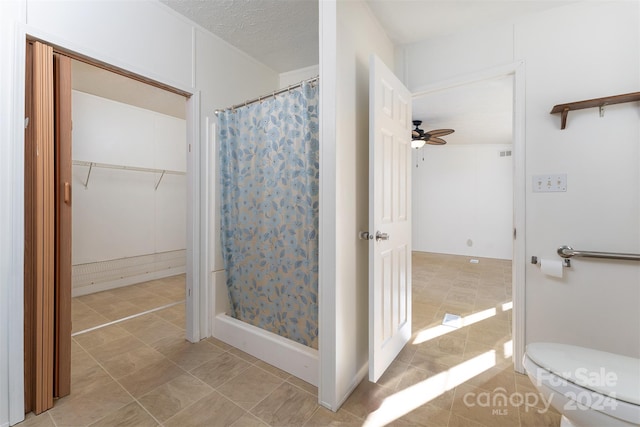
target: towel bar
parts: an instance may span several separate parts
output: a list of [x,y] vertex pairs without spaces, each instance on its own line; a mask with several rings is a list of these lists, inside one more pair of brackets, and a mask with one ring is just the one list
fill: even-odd
[[598,258],[607,259],[632,260],[635,261],[640,261],[640,254],[619,253],[605,252],[585,251],[581,251],[575,250],[571,247],[566,245],[559,248],[558,247],[557,254],[563,258],[580,257]]

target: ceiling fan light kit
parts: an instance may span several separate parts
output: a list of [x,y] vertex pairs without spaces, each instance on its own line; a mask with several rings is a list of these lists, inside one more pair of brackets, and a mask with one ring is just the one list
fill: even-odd
[[[425,144],[434,145],[443,145],[447,143],[444,139],[440,138],[442,136],[449,135],[455,131],[452,129],[438,129],[426,132],[418,127],[422,124],[422,120],[413,120],[412,122],[415,127],[412,131],[412,136],[411,147],[416,149],[423,148]],[[423,152],[423,162],[424,160],[424,150]],[[417,162],[415,167],[418,167]]]
[[427,143],[423,140],[417,139],[412,139],[411,143],[411,147],[414,148],[419,149],[417,148],[421,148]]

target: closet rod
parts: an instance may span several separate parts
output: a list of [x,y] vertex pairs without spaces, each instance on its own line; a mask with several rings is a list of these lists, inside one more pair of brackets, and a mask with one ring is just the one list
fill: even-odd
[[318,76],[305,80],[282,89],[275,91],[270,94],[265,95],[249,100],[245,101],[244,103],[233,105],[225,109],[219,110],[215,110],[214,113],[217,117],[221,112],[228,110],[234,110],[241,107],[247,106],[254,103],[263,101],[270,98],[274,97],[278,95],[300,87],[306,82],[311,84],[319,81],[319,76]]
[[84,184],[85,188],[88,188],[88,184],[92,169],[95,167],[102,168],[143,172],[158,173],[162,174],[159,181],[155,186],[156,191],[158,187],[162,178],[165,174],[180,175],[186,175],[187,172],[170,170],[147,168],[101,163],[85,161],[73,160],[72,163],[73,165],[90,167],[89,169],[86,180]]

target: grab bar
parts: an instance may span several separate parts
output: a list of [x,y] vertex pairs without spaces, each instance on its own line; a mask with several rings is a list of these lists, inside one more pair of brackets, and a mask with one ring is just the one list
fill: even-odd
[[640,254],[618,253],[603,252],[587,251],[581,251],[575,250],[569,246],[564,245],[558,248],[557,252],[560,257],[566,258],[570,258],[574,256],[578,257],[601,258],[612,259],[627,260],[640,261]]

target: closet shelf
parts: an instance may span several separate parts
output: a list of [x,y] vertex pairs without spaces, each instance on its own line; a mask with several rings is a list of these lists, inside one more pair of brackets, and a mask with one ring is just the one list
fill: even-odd
[[634,93],[605,97],[576,102],[555,105],[550,113],[552,114],[561,113],[561,129],[565,129],[568,113],[569,111],[596,107],[600,107],[600,116],[604,116],[604,106],[630,102],[640,101],[640,92],[634,92]]
[[88,184],[93,167],[112,169],[134,171],[139,172],[160,173],[161,175],[158,181],[155,185],[155,189],[156,191],[165,174],[176,175],[186,175],[186,172],[172,170],[137,167],[111,164],[94,162],[74,160],[73,159],[72,164],[78,166],[82,166],[89,167],[86,180],[83,187],[88,188]]

